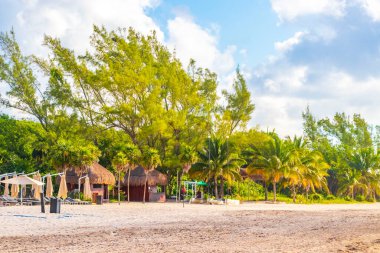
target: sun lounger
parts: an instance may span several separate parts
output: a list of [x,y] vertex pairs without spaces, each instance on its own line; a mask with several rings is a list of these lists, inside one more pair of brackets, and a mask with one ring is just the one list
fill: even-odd
[[19,201],[18,203],[17,199],[7,196],[0,196],[0,202],[1,200],[4,206],[4,204],[7,205],[19,205]]
[[208,202],[210,205],[224,205],[225,204],[223,200],[213,199],[209,199]]

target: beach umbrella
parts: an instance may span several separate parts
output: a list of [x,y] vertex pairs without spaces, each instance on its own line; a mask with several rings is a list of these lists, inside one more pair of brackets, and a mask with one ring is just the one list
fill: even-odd
[[22,185],[21,188],[22,197],[25,198],[26,196],[26,185]]
[[[5,188],[4,192],[4,196],[9,196],[9,184],[7,183],[5,183],[4,188]],[[5,180],[9,179],[8,178],[8,176],[5,176]]]
[[[0,181],[0,183],[5,183],[12,184],[11,192],[11,196],[15,198],[17,197],[19,190],[19,185],[23,185],[21,186],[28,185],[37,185],[42,186],[43,184],[42,182],[38,181],[24,175],[18,177],[16,176],[10,179],[5,179],[7,180]],[[21,195],[21,201],[22,199],[22,193]]]
[[51,176],[50,174],[46,176],[47,180],[46,187],[46,197],[50,198],[51,197],[53,196],[53,188]]
[[24,175],[20,176],[16,176],[10,179],[8,179],[0,181],[0,183],[6,183],[14,185],[37,185],[42,186],[43,184],[42,182],[38,181]]
[[15,184],[11,186],[11,197],[16,198],[18,197],[19,190],[19,186]]
[[90,199],[92,198],[92,194],[90,184],[89,177],[87,177],[89,176],[85,177],[85,181],[84,185],[83,194],[84,199]]
[[67,189],[66,180],[66,176],[64,173],[61,177],[59,190],[58,193],[57,197],[59,198],[66,199],[67,197]]
[[[34,185],[34,198],[40,200],[40,194],[42,191],[42,186],[40,185]],[[38,173],[34,175],[34,179],[37,181],[40,181],[41,183],[41,175],[37,172]]]

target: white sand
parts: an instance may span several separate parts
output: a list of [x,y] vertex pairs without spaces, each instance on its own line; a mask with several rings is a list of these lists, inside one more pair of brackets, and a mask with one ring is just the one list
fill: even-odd
[[380,252],[380,204],[315,205],[261,204],[252,203],[234,206],[185,205],[184,209],[180,203],[124,203],[120,204],[112,204],[85,206],[61,205],[61,214],[41,214],[39,206],[0,207],[0,252],[176,252],[180,251],[185,252]]

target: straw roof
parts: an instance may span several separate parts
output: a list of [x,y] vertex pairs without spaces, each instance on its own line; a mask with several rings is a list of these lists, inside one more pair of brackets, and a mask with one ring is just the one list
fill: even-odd
[[248,175],[246,169],[247,168],[240,168],[240,174],[244,180],[246,178],[251,178],[252,180],[259,181],[263,181],[263,177],[260,175],[259,174],[255,175]]
[[[130,182],[130,186],[143,186],[145,182],[146,173],[143,167],[139,166],[137,167],[131,171]],[[149,172],[148,177],[148,181],[147,181],[149,186],[163,185],[167,185],[168,181],[167,176],[155,170]],[[123,185],[127,186],[128,174],[127,172],[125,176],[124,175],[124,180]]]
[[[88,173],[83,174],[83,176],[87,174],[90,180],[90,184],[101,184],[114,185],[115,183],[115,178],[113,174],[105,168],[99,164],[95,163],[89,168]],[[78,175],[76,174],[74,169],[66,171],[66,182],[69,183],[74,184],[78,184]]]

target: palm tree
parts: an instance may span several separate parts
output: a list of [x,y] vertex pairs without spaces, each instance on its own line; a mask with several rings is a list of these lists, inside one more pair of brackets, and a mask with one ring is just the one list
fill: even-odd
[[373,201],[376,202],[376,194],[380,194],[380,173],[379,169],[371,169],[368,173],[367,177],[367,181],[372,194]]
[[224,197],[223,190],[224,180],[226,179],[229,181],[240,177],[240,166],[245,162],[230,151],[229,153],[227,142],[224,142],[217,138],[213,138],[207,142],[203,150],[198,152],[199,161],[192,166],[190,170],[191,175],[195,177],[199,177],[206,181],[213,179],[214,181],[214,193],[216,198],[219,198],[218,189],[218,179],[221,178],[221,186],[220,197]]
[[[121,172],[126,171],[128,167],[128,159],[124,153],[122,152],[118,152],[115,156],[112,161],[113,166],[115,167],[118,173],[118,202],[120,206],[120,188],[121,176]],[[129,198],[129,193],[128,196]]]
[[276,185],[283,176],[289,169],[291,162],[292,157],[291,156],[291,149],[287,142],[283,141],[277,135],[272,135],[270,140],[266,142],[262,148],[259,148],[254,145],[250,145],[250,149],[245,153],[249,158],[248,173],[253,174],[254,172],[258,172],[262,175],[266,176],[265,180],[269,179],[273,185],[274,202],[276,202]]
[[156,168],[161,164],[161,162],[159,154],[157,150],[152,148],[149,148],[144,150],[142,155],[141,164],[145,171],[146,176],[145,177],[144,191],[143,198],[143,203],[145,203],[146,190],[147,186],[147,181],[149,173]]
[[370,192],[376,192],[376,176],[379,165],[379,155],[374,153],[373,148],[364,148],[357,151],[353,154],[349,156],[345,163],[347,167],[344,171],[342,176],[341,185],[339,189],[340,192],[348,192],[354,200],[355,197],[355,191],[363,191],[366,195]]
[[302,176],[302,182],[301,180],[302,185],[305,189],[306,193],[306,199],[308,199],[308,194],[311,188],[314,193],[316,189],[325,189],[329,193],[326,176],[328,176],[327,170],[330,168],[330,165],[326,163],[321,153],[317,151],[306,150],[301,159],[301,163],[303,167]]

